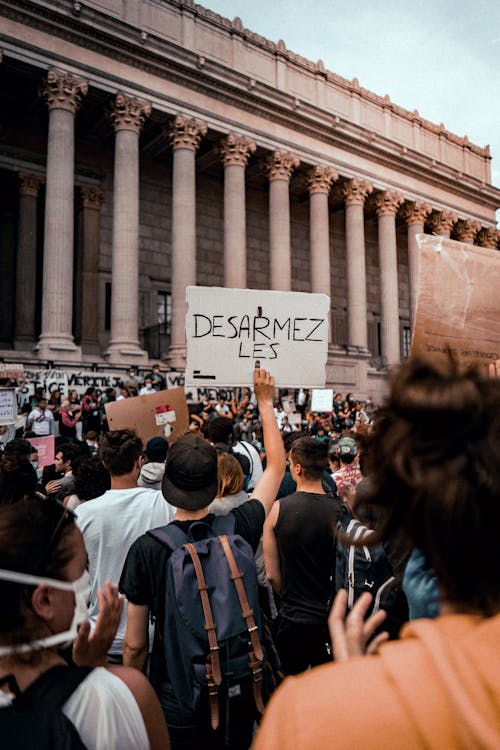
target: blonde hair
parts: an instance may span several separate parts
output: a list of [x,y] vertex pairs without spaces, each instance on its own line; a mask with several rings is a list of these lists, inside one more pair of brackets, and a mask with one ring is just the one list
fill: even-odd
[[235,494],[243,489],[244,481],[244,475],[240,464],[234,455],[224,452],[218,455],[218,482],[217,497],[221,498],[227,495]]

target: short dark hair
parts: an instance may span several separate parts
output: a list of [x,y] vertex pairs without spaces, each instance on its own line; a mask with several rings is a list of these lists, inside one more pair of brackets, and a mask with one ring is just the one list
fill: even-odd
[[36,450],[28,440],[21,438],[14,438],[5,445],[4,454],[7,455],[11,455],[28,458],[32,453],[36,452]]
[[217,417],[209,422],[208,432],[209,440],[213,443],[224,443],[231,444],[233,435],[233,424],[231,420],[226,417]]
[[284,433],[282,436],[284,447],[287,454],[289,453],[294,442],[299,439],[305,437],[304,433],[300,431],[292,431],[294,432]]
[[78,465],[75,475],[75,484],[74,491],[80,501],[83,502],[99,497],[109,490],[111,485],[110,474],[104,466],[101,459],[97,457],[83,459]]
[[[65,462],[70,461],[73,466],[75,458],[79,457],[83,455],[88,457],[88,448],[86,444],[68,443],[58,445],[55,451],[55,455],[62,452],[63,461]],[[82,448],[84,444],[85,448]]]
[[321,479],[324,470],[328,468],[327,453],[327,447],[326,443],[315,440],[307,436],[300,438],[293,443],[290,450],[290,458],[293,463],[299,463],[303,470],[304,479],[312,480]]
[[105,434],[101,439],[99,447],[103,464],[111,476],[120,476],[129,473],[133,470],[134,465],[143,451],[143,445],[142,440],[134,430],[123,429],[111,431]]
[[0,463],[0,505],[18,503],[25,495],[36,493],[38,481],[36,471],[28,459],[24,456],[13,454],[8,455],[4,455]]
[[413,358],[393,374],[390,392],[383,407],[377,412],[367,446],[365,458],[370,484],[365,500],[382,514],[382,525],[378,531],[380,538],[388,538],[393,534],[407,544],[420,548],[435,571],[445,599],[466,611],[491,615],[500,610],[500,567],[498,563],[498,529],[500,525],[500,380],[490,379],[478,371],[462,369],[450,355],[441,359]]

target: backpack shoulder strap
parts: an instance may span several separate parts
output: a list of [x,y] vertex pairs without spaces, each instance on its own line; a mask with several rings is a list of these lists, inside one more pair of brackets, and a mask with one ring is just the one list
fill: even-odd
[[219,722],[219,714],[218,691],[222,678],[220,666],[219,647],[217,640],[216,627],[208,594],[208,588],[199,556],[195,546],[191,543],[187,543],[185,547],[192,559],[196,577],[205,620],[205,627],[207,634],[210,649],[207,660],[207,670],[206,677],[208,682],[211,717],[211,723],[213,730],[217,729]]
[[175,524],[172,523],[165,526],[157,528],[147,531],[147,533],[169,549],[173,551],[183,546],[187,540],[187,534]]
[[239,569],[235,559],[234,554],[227,536],[221,535],[219,540],[228,563],[231,574],[231,579],[235,587],[241,609],[241,614],[246,624],[248,631],[252,647],[249,655],[250,665],[253,676],[253,685],[255,702],[257,709],[260,713],[264,713],[264,706],[262,698],[262,664],[264,657],[257,626],[255,622],[253,609],[249,605],[245,587],[243,581],[243,574]]
[[37,703],[42,700],[50,700],[51,706],[55,708],[61,708],[92,670],[92,668],[84,667],[71,667],[59,665],[50,669],[44,673],[28,687],[26,691],[21,694],[20,702],[27,700]]

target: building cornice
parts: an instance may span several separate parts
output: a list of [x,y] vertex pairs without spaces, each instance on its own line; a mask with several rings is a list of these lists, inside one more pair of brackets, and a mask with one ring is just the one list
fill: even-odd
[[[262,82],[249,81],[248,77],[215,61],[205,58],[201,67],[198,55],[163,38],[147,36],[147,45],[142,43],[139,30],[85,5],[82,16],[75,17],[71,10],[74,4],[68,0],[58,4],[57,10],[50,2],[19,0],[0,0],[0,14],[55,35],[146,72],[162,77],[219,101],[253,113],[300,133],[399,172],[404,177],[410,176],[465,199],[472,199],[493,211],[500,205],[500,191],[487,183],[433,159],[384,136],[306,102],[296,103],[291,95]],[[294,150],[303,161],[325,160],[321,150],[300,152],[294,139],[270,143],[268,133],[252,130],[245,134],[257,140],[265,147]],[[136,87],[133,93],[150,99],[155,107],[172,114],[182,109],[187,112],[185,102],[178,101],[167,93]],[[77,68],[89,78],[90,83],[108,90],[130,88],[134,85],[112,74],[86,68]],[[241,130],[241,123],[221,119],[211,110],[197,110],[188,113],[202,118],[211,126],[227,132],[235,128]],[[372,181],[377,188],[403,188],[403,184],[377,184],[373,174],[354,173],[352,165],[339,159],[330,165],[347,177],[363,177]],[[46,50],[45,64],[75,65],[52,50]],[[24,43],[27,60],[36,51],[41,67],[44,62],[41,50]],[[199,13],[201,6],[181,4],[169,0],[170,4],[190,8]],[[11,39],[12,50],[24,44],[19,40]],[[405,193],[410,200],[427,196]],[[204,18],[214,21],[212,12],[201,9],[208,14]],[[4,49],[9,55],[9,40],[5,37]],[[488,223],[488,217],[477,217]]]

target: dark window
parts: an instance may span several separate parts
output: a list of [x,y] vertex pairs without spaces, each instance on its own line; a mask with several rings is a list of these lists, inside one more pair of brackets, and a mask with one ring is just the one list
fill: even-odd
[[166,334],[170,334],[171,330],[172,308],[171,292],[158,291],[157,296],[157,321],[162,333]]
[[402,328],[402,358],[406,360],[409,356],[411,342],[411,329],[409,325],[404,325]]

